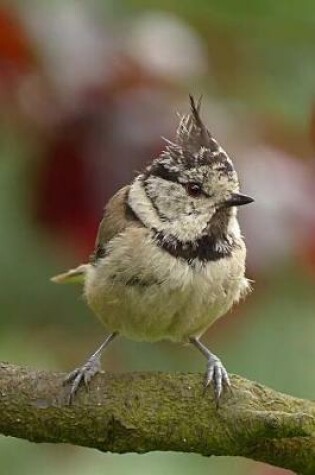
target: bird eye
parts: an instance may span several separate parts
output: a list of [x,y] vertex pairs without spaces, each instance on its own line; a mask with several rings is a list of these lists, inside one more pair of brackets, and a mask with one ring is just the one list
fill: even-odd
[[196,183],[187,183],[186,186],[186,190],[190,197],[197,197],[203,194],[203,193],[202,189],[200,185]]

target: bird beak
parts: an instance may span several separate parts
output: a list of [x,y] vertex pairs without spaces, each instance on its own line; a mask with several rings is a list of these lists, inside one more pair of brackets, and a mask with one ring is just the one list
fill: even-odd
[[222,207],[228,208],[226,207],[240,206],[248,204],[253,202],[255,200],[254,199],[246,195],[245,195],[238,193],[233,193],[229,199],[222,204]]

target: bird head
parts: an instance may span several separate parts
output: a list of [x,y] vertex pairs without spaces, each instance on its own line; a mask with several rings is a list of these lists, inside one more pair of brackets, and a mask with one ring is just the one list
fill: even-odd
[[[209,232],[212,224],[226,222],[225,217],[235,216],[237,207],[252,202],[253,199],[240,193],[239,180],[231,159],[209,132],[203,123],[200,116],[200,101],[196,104],[192,96],[190,96],[190,114],[181,117],[174,142],[166,140],[166,148],[135,181],[133,185],[136,191],[141,189],[141,195],[135,201],[136,210],[144,224],[157,230],[171,234],[183,241],[191,241]],[[131,196],[136,197],[136,193],[131,192]]]

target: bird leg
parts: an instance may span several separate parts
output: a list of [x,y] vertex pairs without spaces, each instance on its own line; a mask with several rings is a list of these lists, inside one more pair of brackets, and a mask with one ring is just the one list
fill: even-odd
[[83,383],[88,390],[88,386],[91,380],[97,373],[101,371],[101,362],[100,360],[102,352],[108,345],[118,334],[116,331],[108,336],[99,348],[93,353],[82,367],[77,368],[68,374],[64,380],[64,385],[70,383],[71,385],[69,394],[68,403],[70,405],[72,404],[79,387]]
[[207,366],[204,383],[206,389],[212,381],[214,388],[214,392],[216,404],[218,407],[220,397],[222,392],[223,386],[230,386],[230,382],[228,374],[220,359],[207,348],[195,337],[191,337],[189,340],[207,359]]

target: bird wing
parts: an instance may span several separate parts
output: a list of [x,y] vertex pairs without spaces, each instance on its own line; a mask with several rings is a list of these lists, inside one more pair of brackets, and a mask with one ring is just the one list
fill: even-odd
[[126,228],[131,226],[138,227],[143,227],[143,225],[128,204],[128,199],[129,185],[119,190],[109,201],[105,207],[104,214],[99,227],[96,239],[94,251],[90,257],[90,264],[80,264],[78,267],[57,275],[50,279],[55,283],[60,283],[64,284],[69,283],[84,283],[86,273],[90,265],[94,265],[98,260],[106,255],[106,244],[110,241],[117,235],[123,232]]
[[95,263],[99,259],[105,256],[107,243],[113,239],[117,235],[121,233],[130,226],[143,227],[143,225],[128,204],[129,185],[119,190],[108,202],[104,210],[104,215],[100,223],[96,239],[94,251],[90,257],[90,262]]

